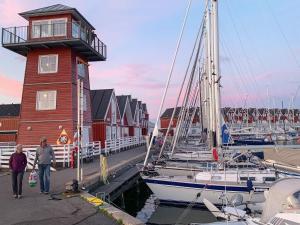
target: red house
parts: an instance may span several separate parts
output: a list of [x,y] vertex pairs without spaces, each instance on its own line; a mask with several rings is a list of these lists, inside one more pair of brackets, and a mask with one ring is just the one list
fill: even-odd
[[101,141],[102,147],[105,147],[105,140],[112,140],[116,139],[120,137],[121,129],[121,119],[120,112],[116,97],[113,89],[104,89],[100,90],[92,90],[91,93],[92,110],[93,126],[92,124],[93,130],[93,141]]
[[20,104],[6,104],[4,105],[0,105],[0,142],[4,142],[6,143],[10,142],[15,143],[17,139],[17,135],[19,122]]
[[91,140],[92,134],[91,128],[92,124],[90,98],[89,65],[89,61],[104,61],[106,58],[106,47],[98,38],[94,31],[95,29],[77,9],[63,5],[55,5],[25,12],[18,14],[28,21],[28,26],[5,28],[2,31],[2,46],[8,49],[27,58],[20,113],[20,121],[18,129],[18,142],[24,144],[38,144],[40,136],[47,136],[48,140],[51,144],[55,144],[63,129],[66,131],[71,141],[76,131],[77,121],[77,79],[83,80],[84,86],[83,95],[84,123],[83,138],[86,140]]
[[[159,131],[163,133],[164,137],[166,135],[169,124],[171,123],[170,131],[168,135],[173,136],[174,134],[175,129],[179,118],[181,107],[177,107],[175,111],[175,113],[172,122],[171,121],[171,119],[174,109],[175,108],[167,108],[161,116],[160,119],[160,129]],[[195,109],[196,108],[190,108],[189,113],[190,117],[191,116],[194,114],[192,123],[192,126],[199,126],[200,119],[199,116],[199,108]],[[200,131],[198,128],[195,132],[196,133],[200,133]],[[195,113],[194,112],[194,110],[196,110]],[[194,134],[194,131],[192,131],[193,132]]]
[[[164,111],[165,112],[161,115],[160,120],[160,132],[162,132],[165,137],[170,121],[172,116],[174,109],[175,108],[169,108]],[[171,123],[171,129],[169,135],[173,136],[174,134],[174,128],[176,127],[178,118],[181,108],[182,107],[177,107],[175,113],[174,117]]]
[[147,106],[146,103],[142,103],[142,122],[141,120],[142,128],[142,134],[143,136],[148,134],[149,118],[149,114],[147,110]]
[[131,111],[129,99],[130,101],[131,97],[127,95],[120,95],[122,96],[117,96],[117,100],[120,112],[120,121],[121,119],[120,128],[121,126],[120,136],[121,138],[130,136],[129,135],[129,127],[131,127],[134,125]]
[[139,106],[138,101],[137,99],[131,99],[130,101],[130,105],[133,121],[133,125],[129,127],[129,135],[131,136],[140,137],[139,123],[140,121],[139,117],[140,115],[139,110],[140,110]]

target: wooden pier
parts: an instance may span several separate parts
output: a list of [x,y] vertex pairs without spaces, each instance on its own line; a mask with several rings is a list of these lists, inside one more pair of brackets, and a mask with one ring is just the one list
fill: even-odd
[[[4,171],[0,172],[0,181],[1,185],[0,192],[0,197],[1,201],[0,208],[1,216],[0,225],[19,224],[29,225],[44,224],[94,224],[93,221],[101,221],[101,224],[109,225],[118,224],[116,220],[105,215],[93,206],[86,202],[78,195],[73,196],[69,199],[66,195],[62,194],[65,190],[65,184],[76,177],[76,169],[66,168],[51,173],[51,187],[50,192],[55,194],[56,197],[62,200],[50,200],[50,195],[39,194],[39,187],[31,188],[27,184],[29,172],[25,172],[23,183],[23,193],[24,197],[21,199],[13,199],[11,191],[11,178],[8,171]],[[135,148],[109,155],[107,159],[109,174],[115,174],[129,167],[134,168],[133,165],[143,160],[146,150],[146,146],[140,146]],[[99,159],[95,158],[93,162],[84,164],[83,170],[84,174],[84,181],[87,186],[95,184],[94,182],[99,182],[100,176],[100,166]],[[126,182],[124,178],[129,179],[138,172],[128,172],[134,170],[125,170],[129,173],[124,173],[120,179],[112,182],[103,189],[108,192],[112,192],[118,188],[122,182]],[[124,224],[142,224],[142,222],[119,210],[115,217]],[[113,212],[117,210],[112,206],[106,204],[105,210]]]

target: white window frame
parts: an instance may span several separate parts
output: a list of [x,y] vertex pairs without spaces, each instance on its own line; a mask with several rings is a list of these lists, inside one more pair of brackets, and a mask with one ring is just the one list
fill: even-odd
[[[32,21],[31,30],[31,38],[45,38],[55,36],[55,37],[60,36],[66,36],[67,34],[67,26],[64,28],[66,28],[64,33],[62,34],[55,34],[51,32],[51,26],[53,21],[62,20],[64,20],[67,25],[67,18],[63,17],[61,18],[52,19],[38,20],[34,20]],[[40,25],[34,25],[42,22],[46,22],[44,23],[48,25],[48,34],[47,34],[43,36],[42,34],[40,35],[35,35],[34,31],[35,31],[34,27]],[[41,31],[40,32],[41,34]]]
[[[58,71],[58,54],[50,54],[46,55],[39,55],[38,62],[38,73],[41,74],[57,73]],[[56,58],[56,66],[54,71],[42,71],[41,63],[41,59],[44,57],[52,57],[50,56],[55,56]]]
[[[42,91],[37,91],[36,94],[36,111],[54,110],[56,110],[57,102],[57,90],[40,90]],[[43,108],[39,108],[39,101],[40,101],[39,97],[40,95],[38,94],[48,93],[50,92],[54,92],[55,94],[53,107]]]

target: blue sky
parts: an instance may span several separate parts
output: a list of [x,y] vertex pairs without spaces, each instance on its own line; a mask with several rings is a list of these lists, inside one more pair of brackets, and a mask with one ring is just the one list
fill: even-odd
[[[74,0],[57,1],[49,0],[0,0],[0,26],[5,27],[26,25],[26,21],[16,13],[59,3],[77,8],[94,26],[98,35],[108,46],[108,58],[106,62],[92,63],[90,74],[92,88],[115,88],[116,94],[130,94],[147,103],[152,119],[156,116],[165,83],[183,18],[187,2],[182,0],[154,0],[150,1],[142,0],[88,0],[84,1]],[[299,42],[300,34],[300,0],[219,0],[221,74],[222,78],[222,106],[241,106],[245,104],[245,98],[247,106],[275,106],[280,107],[283,99],[286,108],[300,83],[299,75],[300,69],[300,46]],[[20,102],[22,85],[25,67],[25,58],[0,47],[0,103]],[[166,106],[172,106],[181,81],[203,12],[204,0],[193,0],[191,11],[183,40],[167,100]],[[295,107],[299,108],[299,95],[295,100]]]

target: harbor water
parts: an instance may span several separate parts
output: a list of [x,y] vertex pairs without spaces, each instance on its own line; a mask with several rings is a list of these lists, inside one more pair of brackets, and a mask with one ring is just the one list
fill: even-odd
[[179,224],[186,225],[190,223],[207,223],[216,221],[212,214],[205,209],[195,208],[188,206],[183,207],[167,205],[160,204],[158,199],[156,198],[148,187],[140,177],[129,189],[125,191],[119,196],[115,199],[113,203],[118,207],[129,214],[139,219],[145,223],[151,225],[166,225]]

